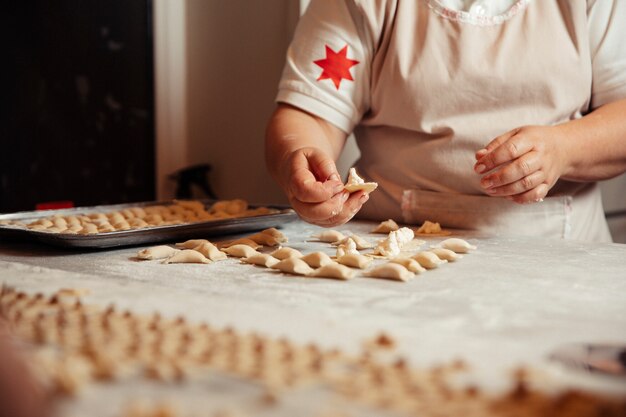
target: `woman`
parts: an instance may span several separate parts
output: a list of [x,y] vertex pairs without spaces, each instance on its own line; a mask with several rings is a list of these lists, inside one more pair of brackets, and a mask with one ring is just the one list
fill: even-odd
[[[267,129],[266,154],[269,170],[287,194],[292,205],[304,220],[327,227],[344,223],[356,214],[369,219],[391,218],[413,224],[429,219],[448,226],[500,233],[611,241],[596,182],[626,172],[626,48],[621,44],[626,23],[626,1],[438,0],[313,0],[300,22],[289,50],[277,99],[279,105]],[[370,195],[343,192],[335,163],[350,132],[354,132],[361,154],[356,170],[369,181],[379,182],[379,189]]]

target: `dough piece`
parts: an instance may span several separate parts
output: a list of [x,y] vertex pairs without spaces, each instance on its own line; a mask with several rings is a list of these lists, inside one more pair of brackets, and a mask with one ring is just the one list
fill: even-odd
[[227,259],[227,255],[223,252],[219,250],[216,246],[211,243],[207,241],[193,248],[194,250],[199,252],[212,261],[217,261]]
[[137,254],[137,258],[145,260],[162,259],[170,257],[179,252],[179,250],[165,245],[160,245],[140,250]]
[[449,249],[438,247],[434,247],[429,251],[434,253],[441,259],[452,262],[463,257],[463,255],[458,254],[453,251]]
[[260,248],[263,247],[253,240],[248,238],[240,238],[232,241],[222,242],[217,244],[221,247],[219,248],[225,248],[236,245],[245,245],[249,246],[255,250]]
[[255,265],[267,267],[271,268],[276,264],[280,262],[279,260],[268,254],[259,253],[248,257],[240,259],[242,263],[254,264]]
[[308,264],[311,268],[319,268],[334,263],[330,257],[326,254],[322,252],[312,252],[302,257],[301,259]]
[[286,273],[300,275],[308,275],[314,271],[307,263],[300,259],[295,257],[290,257],[285,259],[284,259],[279,262],[271,267],[272,269],[276,269]]
[[245,257],[249,257],[253,255],[260,253],[248,245],[239,244],[234,245],[221,250],[231,256],[236,257],[244,258]]
[[390,233],[392,233],[396,235],[396,239],[400,247],[410,242],[414,237],[414,233],[412,229],[405,227],[400,228],[396,231]]
[[172,256],[163,261],[164,264],[179,263],[200,263],[207,264],[212,262],[199,252],[194,250],[186,249],[183,250],[179,251]]
[[390,260],[389,262],[399,264],[403,266],[410,271],[416,273],[421,273],[427,270],[419,264],[416,260],[408,257],[397,257]]
[[208,240],[204,239],[191,239],[193,240],[188,240],[184,242],[180,243],[176,243],[175,245],[177,248],[192,249],[193,249],[204,243],[210,243]]
[[361,190],[368,194],[375,190],[378,185],[376,182],[365,182],[356,172],[355,168],[350,168],[348,178],[346,184],[344,185],[344,189],[351,193]]
[[374,254],[389,258],[397,256],[400,252],[400,246],[397,240],[397,234],[393,231],[389,233],[387,238],[379,241],[377,245],[374,249]]
[[56,227],[63,230],[67,229],[68,227],[67,221],[62,217],[54,217],[52,221],[55,227]]
[[426,220],[416,231],[416,233],[425,234],[438,234],[442,232],[441,225],[437,222],[433,222]]
[[356,273],[355,271],[343,265],[332,262],[334,263],[324,265],[308,275],[308,276],[315,277],[333,278],[342,280],[346,280],[350,279],[354,277]]
[[373,229],[371,233],[375,233],[386,234],[390,232],[398,230],[399,228],[398,224],[393,220],[391,219],[386,220],[388,221],[384,221],[379,224],[375,229]]
[[358,250],[368,249],[374,247],[374,245],[370,242],[363,238],[357,235],[352,235],[349,237],[347,237],[339,241],[333,242],[332,245],[337,246],[346,243],[347,239],[352,239],[355,243]]
[[281,232],[274,228],[270,228],[250,236],[248,238],[259,244],[272,247],[288,241],[287,237]]
[[337,262],[343,265],[351,267],[363,269],[367,268],[372,261],[372,259],[360,254],[346,254],[337,258]]
[[466,253],[473,250],[477,249],[477,247],[460,238],[450,238],[441,242],[439,246],[443,248],[451,250],[457,253]]
[[348,254],[354,254],[358,255],[359,253],[357,249],[357,247],[356,242],[349,237],[345,239],[345,242],[337,246],[336,257],[339,258]]
[[312,237],[322,242],[329,243],[333,243],[345,239],[346,237],[344,234],[338,231],[334,230],[327,230],[322,232],[317,235],[313,235]]
[[419,252],[415,255],[412,258],[418,262],[422,266],[427,269],[433,269],[437,267],[442,264],[447,263],[447,261],[439,258],[435,253],[428,251],[422,251],[424,252]]
[[367,272],[366,275],[367,276],[375,278],[382,278],[401,281],[408,281],[414,277],[414,273],[411,272],[403,266],[397,263],[386,263]]
[[282,247],[272,252],[271,255],[277,259],[282,260],[284,260],[290,258],[300,258],[303,256],[301,252],[295,249],[288,247]]

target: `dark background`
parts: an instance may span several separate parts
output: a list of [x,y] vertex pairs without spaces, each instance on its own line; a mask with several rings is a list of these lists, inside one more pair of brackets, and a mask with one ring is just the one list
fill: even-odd
[[152,8],[151,0],[89,0],[27,1],[4,7],[0,19],[5,55],[0,117],[0,212],[33,210],[36,204],[59,200],[72,200],[76,206],[151,200],[155,197],[155,167]]

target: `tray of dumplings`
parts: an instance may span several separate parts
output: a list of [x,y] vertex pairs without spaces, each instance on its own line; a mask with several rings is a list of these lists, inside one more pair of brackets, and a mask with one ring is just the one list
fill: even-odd
[[71,248],[105,248],[138,245],[157,242],[177,240],[201,236],[212,236],[232,234],[277,227],[297,219],[297,214],[288,207],[251,205],[243,199],[228,200],[178,200],[83,207],[68,209],[20,212],[8,214],[0,214],[0,239],[18,239]]

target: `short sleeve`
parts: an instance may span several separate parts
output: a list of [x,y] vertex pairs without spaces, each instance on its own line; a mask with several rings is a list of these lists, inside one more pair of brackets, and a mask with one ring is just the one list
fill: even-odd
[[593,109],[611,102],[626,98],[626,0],[589,0],[588,5],[588,19],[590,46],[590,51],[592,59],[592,69],[593,75],[591,105]]
[[372,51],[368,37],[364,35],[363,23],[358,11],[350,0],[313,0],[300,20],[287,53],[286,63],[279,86],[279,91],[276,101],[290,104],[330,122],[347,133],[351,133],[369,106],[370,66]]

